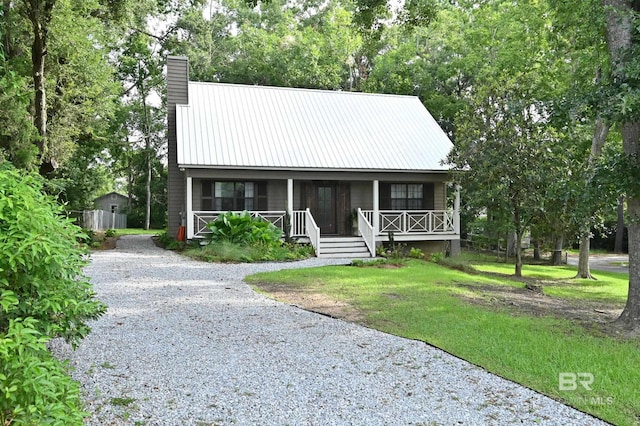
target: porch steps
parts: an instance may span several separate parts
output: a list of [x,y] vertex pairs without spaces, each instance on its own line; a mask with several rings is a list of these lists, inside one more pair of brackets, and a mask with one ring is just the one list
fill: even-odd
[[320,237],[320,257],[327,258],[367,258],[371,257],[368,249],[364,241],[361,237]]

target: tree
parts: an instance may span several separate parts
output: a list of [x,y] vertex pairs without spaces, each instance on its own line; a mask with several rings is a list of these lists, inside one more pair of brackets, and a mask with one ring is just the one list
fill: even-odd
[[45,57],[47,54],[49,29],[52,17],[52,13],[56,0],[29,0],[24,2],[21,11],[31,22],[33,39],[31,47],[32,71],[32,75],[35,95],[34,106],[34,124],[40,136],[36,143],[41,161],[41,169],[46,173],[58,168],[55,159],[47,158],[48,153],[47,138],[47,112],[45,78]]
[[613,79],[617,92],[616,115],[620,122],[624,153],[626,157],[626,170],[622,169],[622,179],[628,181],[627,206],[629,237],[629,287],[626,305],[618,321],[622,326],[635,332],[640,332],[640,185],[638,181],[640,165],[640,116],[638,112],[640,104],[640,75],[637,58],[640,44],[638,40],[637,17],[640,12],[640,3],[632,0],[602,0],[606,21],[606,32],[608,49],[611,58]]
[[552,150],[555,140],[547,131],[546,126],[538,111],[518,89],[522,82],[514,82],[510,85],[505,82],[496,82],[496,86],[487,86],[474,97],[475,101],[460,114],[455,146],[448,158],[448,162],[461,172],[458,178],[462,185],[475,196],[484,200],[484,204],[494,217],[501,217],[503,225],[508,223],[515,234],[516,259],[515,276],[521,276],[522,268],[521,246],[523,234],[539,214],[548,177],[545,173],[541,173],[541,168],[552,169]]
[[[14,2],[4,1],[0,24],[4,32],[3,42],[4,50],[7,55],[5,67],[22,78],[31,80],[29,105],[26,109],[37,132],[37,136],[29,138],[37,149],[38,161],[42,173],[49,174],[72,156],[75,141],[81,136],[94,135],[97,123],[107,119],[112,111],[111,103],[118,91],[113,79],[112,68],[106,59],[108,42],[102,24],[93,14],[100,5],[93,1],[67,0],[22,0]],[[24,103],[18,103],[12,107],[15,116],[24,112]]]
[[240,2],[223,3],[225,7],[215,11],[204,9],[210,16],[204,18],[202,8],[189,11],[177,22],[179,30],[167,45],[172,52],[184,54],[190,58],[192,78],[202,81],[216,81],[233,83],[326,89],[349,89],[353,87],[355,60],[354,56],[361,43],[360,37],[351,29],[351,13],[337,3],[319,5],[308,2],[286,4],[281,0],[262,3],[252,9]]
[[31,121],[28,109],[30,98],[30,93],[25,79],[11,70],[0,49],[0,157],[5,157],[20,168],[29,169],[35,167],[37,151],[34,142],[37,137],[37,132]]

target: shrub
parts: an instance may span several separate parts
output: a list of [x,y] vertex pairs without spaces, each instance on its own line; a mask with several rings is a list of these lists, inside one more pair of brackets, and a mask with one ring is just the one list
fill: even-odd
[[81,270],[87,263],[87,258],[78,241],[86,238],[81,229],[62,216],[63,211],[53,198],[42,193],[43,181],[38,175],[26,175],[0,163],[0,389],[3,394],[0,400],[0,424],[79,424],[74,419],[81,419],[77,386],[65,375],[63,366],[53,358],[44,345],[52,337],[63,337],[74,346],[90,332],[88,321],[96,318],[105,311],[105,306],[95,299],[91,285]]
[[184,254],[195,259],[208,262],[247,262],[270,261],[286,261],[303,259],[310,257],[313,253],[313,249],[310,245],[296,244],[266,244],[262,243],[246,244],[235,243],[228,241],[220,241],[218,242],[212,242],[206,246],[187,249]]
[[424,259],[425,255],[423,251],[421,249],[413,247],[412,246],[409,253],[409,257],[419,259]]
[[5,335],[0,338],[0,387],[2,394],[0,398],[0,424],[33,425],[48,424],[71,425],[82,425],[84,413],[81,409],[78,384],[68,376],[65,366],[51,355],[45,345],[49,338],[38,331],[38,325],[33,318],[10,319]]
[[219,215],[217,219],[208,224],[208,228],[211,230],[210,239],[214,241],[228,241],[233,243],[250,244],[254,243],[275,244],[279,244],[283,232],[271,223],[260,218],[252,218],[249,212],[244,211],[240,213],[228,212]]
[[435,253],[431,253],[429,257],[431,262],[438,263],[442,263],[443,259],[447,256],[445,256],[445,253],[441,252],[433,252]]
[[167,229],[166,229],[158,235],[157,240],[160,246],[167,250],[179,250],[184,249],[185,243],[174,238],[169,235]]
[[108,229],[107,231],[106,229],[104,236],[108,238],[116,237],[117,233],[115,229]]

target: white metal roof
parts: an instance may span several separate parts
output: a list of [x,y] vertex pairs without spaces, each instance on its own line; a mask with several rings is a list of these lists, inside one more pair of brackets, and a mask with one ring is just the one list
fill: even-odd
[[440,163],[451,149],[452,143],[417,97],[226,84],[189,82],[189,105],[177,105],[177,130],[178,166],[187,168],[194,167],[339,170],[442,171],[449,169]]

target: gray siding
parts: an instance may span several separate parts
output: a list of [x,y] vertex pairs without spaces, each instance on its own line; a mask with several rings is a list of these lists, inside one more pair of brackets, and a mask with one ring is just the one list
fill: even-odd
[[351,183],[351,205],[352,209],[360,208],[364,210],[369,210],[373,209],[373,183],[365,181],[355,181]]
[[446,210],[446,183],[439,183],[441,184],[436,183],[434,186],[434,210]]
[[202,202],[201,198],[202,194],[202,179],[193,179],[193,185],[192,196],[193,194],[192,208],[194,211],[198,211],[202,210]]
[[283,180],[269,180],[267,186],[268,206],[268,210],[275,211],[282,211],[286,210],[287,204],[287,181]]
[[167,193],[168,217],[168,232],[170,236],[176,235],[178,227],[180,224],[180,212],[185,210],[185,178],[178,168],[177,161],[176,111],[176,104],[189,104],[188,87],[188,61],[186,57],[167,56],[167,120],[168,130],[167,134],[168,144],[168,170]]

